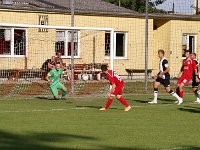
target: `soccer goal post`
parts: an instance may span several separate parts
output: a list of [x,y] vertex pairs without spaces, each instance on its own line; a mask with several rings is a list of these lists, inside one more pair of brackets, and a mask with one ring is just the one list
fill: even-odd
[[[11,85],[3,95],[11,94],[10,95],[22,93],[23,94],[31,89],[27,86],[27,81],[29,86],[37,81],[43,89],[40,91],[47,92],[47,86],[42,85],[42,80],[40,83],[40,77],[44,82],[46,74],[50,69],[48,65],[52,60],[53,57],[57,57],[56,54],[60,53],[63,62],[70,70],[74,72],[74,76],[71,77],[71,82],[77,82],[74,84],[75,88],[69,86],[70,89],[78,90],[82,86],[87,86],[78,81],[83,80],[82,74],[87,74],[91,80],[99,80],[100,66],[103,64],[108,64],[110,69],[114,68],[113,62],[114,56],[114,28],[81,27],[53,26],[42,25],[20,24],[0,23],[0,59],[1,68],[0,73],[1,83],[1,87],[6,86],[2,83],[10,83]],[[71,49],[71,42],[72,32],[74,39],[74,50]],[[71,61],[71,52],[74,51],[74,60],[75,61]],[[107,43],[105,43],[105,35],[107,39]],[[18,88],[19,85],[22,88]],[[74,62],[74,64],[70,63]]]

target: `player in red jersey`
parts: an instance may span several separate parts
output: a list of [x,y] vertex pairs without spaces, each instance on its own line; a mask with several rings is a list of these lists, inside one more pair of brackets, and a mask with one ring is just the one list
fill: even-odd
[[109,80],[111,87],[110,91],[107,94],[108,102],[107,100],[106,106],[99,109],[100,110],[107,110],[112,103],[113,101],[113,97],[116,97],[125,107],[124,111],[128,111],[132,108],[131,107],[127,102],[122,96],[124,86],[124,82],[123,81],[114,71],[110,70],[109,71],[107,65],[102,65],[101,67],[102,73],[105,73],[107,77],[108,81]]
[[177,104],[180,105],[183,101],[183,93],[184,95],[183,89],[185,85],[187,85],[192,78],[193,74],[193,69],[195,72],[195,74],[197,82],[199,81],[197,71],[196,64],[194,60],[190,58],[190,51],[186,50],[188,51],[185,51],[185,54],[186,58],[187,59],[183,60],[183,64],[181,69],[181,73],[182,73],[177,83],[177,87],[176,92],[181,98],[181,100],[175,102],[179,103]]

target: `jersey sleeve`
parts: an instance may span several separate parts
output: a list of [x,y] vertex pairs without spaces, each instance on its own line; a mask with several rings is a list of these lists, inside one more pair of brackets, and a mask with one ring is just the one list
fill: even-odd
[[192,64],[193,69],[197,69],[197,66],[194,60],[193,59]]
[[115,82],[114,81],[114,72],[111,70],[109,70],[108,73],[110,77],[109,80],[109,81],[112,86]]
[[49,77],[52,76],[53,73],[52,70],[47,74]]
[[63,74],[64,72],[64,71],[61,67],[60,69],[60,74]]
[[166,59],[164,60],[163,61],[163,66],[167,67],[165,68],[169,67],[168,61]]

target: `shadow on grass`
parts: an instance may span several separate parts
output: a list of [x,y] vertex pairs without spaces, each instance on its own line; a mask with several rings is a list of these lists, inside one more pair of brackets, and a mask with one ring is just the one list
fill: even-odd
[[42,96],[39,96],[35,97],[36,99],[41,100],[54,100],[53,97],[48,97]]
[[[158,104],[174,104],[175,100],[171,99],[159,98],[158,99]],[[138,103],[143,103],[144,104],[149,102],[152,101],[152,98],[149,98],[145,100],[131,100]]]
[[[93,137],[78,135],[65,134],[53,133],[34,133],[23,135],[19,135],[7,132],[1,131],[0,132],[0,149],[3,150],[69,150],[67,149],[74,150],[82,150],[78,148],[74,148],[66,147],[71,145],[70,144],[70,142],[79,141],[96,141],[97,139]],[[57,148],[55,145],[58,145]],[[65,144],[66,146],[62,146]],[[55,142],[56,144],[54,145]]]
[[175,148],[164,149],[150,148],[135,148],[121,147],[113,147],[109,146],[107,147],[102,147],[103,150],[157,150],[155,149],[160,150],[171,150],[175,149],[182,150],[200,150],[200,147],[190,146],[182,146]]
[[34,97],[39,100],[43,100],[56,101],[66,101],[66,103],[73,103],[67,100],[69,99],[57,99],[59,100],[52,98],[54,97],[50,97],[40,96],[36,96],[38,97]]
[[[101,106],[75,106],[78,108],[88,108],[99,109],[103,107]],[[116,109],[118,108],[114,108],[110,107],[109,109]]]
[[200,108],[198,107],[184,106],[186,107],[179,108],[179,110],[188,112],[193,113],[200,113]]
[[148,101],[146,100],[133,100],[134,102],[141,103],[148,103]]
[[[68,134],[54,133],[34,133],[24,134],[18,135],[13,133],[2,131],[0,131],[0,149],[3,150],[88,150],[92,148],[87,148],[87,144],[84,144],[85,148],[82,147],[79,142],[83,143],[88,142],[93,142],[92,146],[96,147],[92,150],[155,150],[153,149],[147,148],[143,148],[127,147],[111,146],[99,145],[98,143],[99,139],[95,138],[95,137],[79,135]],[[200,148],[200,147],[190,146],[179,146],[184,148],[181,149],[188,150],[199,150]],[[76,146],[75,147],[77,148],[70,148],[72,147]]]
[[166,102],[171,102],[169,103],[173,102],[174,104],[175,100],[171,99],[167,98],[169,99],[163,98],[158,98],[159,101]]

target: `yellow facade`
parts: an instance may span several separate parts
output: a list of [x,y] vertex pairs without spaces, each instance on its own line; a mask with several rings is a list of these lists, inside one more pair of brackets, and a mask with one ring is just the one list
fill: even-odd
[[[114,69],[121,75],[127,75],[125,69],[145,69],[145,18],[123,17],[107,16],[75,15],[75,26],[80,27],[114,28],[115,32],[122,32],[127,34],[127,51],[126,58],[114,60]],[[171,72],[172,76],[176,76],[181,65],[182,35],[187,33],[197,35],[197,53],[200,54],[199,47],[199,37],[200,25],[199,21],[188,21],[160,19],[149,19],[149,41],[148,64],[148,69],[154,69],[153,72],[155,75],[158,71],[158,65],[159,61],[157,57],[157,49],[164,49],[166,52],[166,56],[171,66]],[[56,30],[52,29],[48,29],[48,32],[38,32],[38,29],[28,28],[30,29],[26,29],[27,33],[27,61],[24,58],[11,58],[13,57],[6,58],[0,57],[0,68],[11,69],[24,69],[27,62],[27,66],[29,69],[34,68],[41,68],[43,62],[55,54],[55,48]],[[75,63],[79,64],[82,63],[109,63],[109,59],[105,57],[105,31],[80,31],[80,58],[75,59]],[[57,26],[70,26],[70,15],[68,14],[34,12],[20,11],[0,11],[0,22],[5,23],[30,24],[39,25],[39,15],[48,15],[48,25]],[[66,64],[70,64],[70,58],[63,59]]]
[[[173,20],[157,20],[155,21],[154,22],[154,26],[155,24],[157,28],[158,29],[154,30],[154,53],[156,56],[158,48],[159,49],[161,49],[165,50],[166,54],[166,58],[167,58],[169,62],[171,67],[171,71],[170,71],[172,76],[175,77],[177,76],[180,70],[182,63],[182,37],[184,34],[191,35],[196,35],[196,47],[197,59],[200,54],[199,47],[200,49],[200,42],[199,35],[200,27],[200,23],[199,21],[195,21]],[[154,68],[158,67],[158,63],[154,63]],[[158,69],[156,69],[155,74],[157,70],[158,72]],[[157,58],[157,62],[159,61]]]
[[[113,28],[117,32],[122,32],[127,33],[127,57],[123,59],[115,59],[114,63],[114,67],[117,72],[122,75],[126,75],[125,69],[129,68],[140,69],[144,69],[145,51],[145,44],[144,40],[145,36],[145,20],[138,18],[119,17],[97,16],[91,16],[75,15],[75,26],[84,27],[90,27]],[[27,29],[27,50],[28,54],[27,59],[27,66],[29,69],[34,68],[40,68],[43,62],[55,54],[55,40],[56,32],[52,29],[48,29],[48,32],[38,32],[38,29]],[[91,63],[95,60],[95,63],[109,63],[109,59],[105,57],[105,31],[80,31],[80,58],[76,59],[74,63]],[[22,11],[20,12],[0,11],[0,22],[6,23],[27,24],[31,24],[38,25],[39,21],[39,15],[48,15],[48,25],[59,26],[70,26],[70,15],[66,14],[50,13],[44,13],[28,12]],[[0,68],[4,68],[11,69],[15,68],[19,69],[19,68],[23,69],[25,66],[25,58],[0,58]],[[149,25],[149,36],[151,40],[153,36],[153,21],[151,18]],[[152,65],[153,53],[149,51],[149,68],[153,67]],[[149,45],[151,49],[153,43],[149,39]],[[70,59],[63,59],[68,64],[70,63]]]

